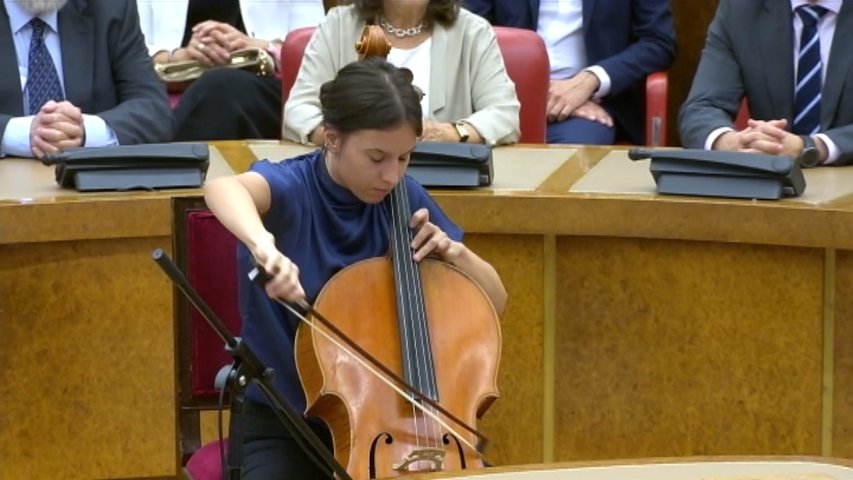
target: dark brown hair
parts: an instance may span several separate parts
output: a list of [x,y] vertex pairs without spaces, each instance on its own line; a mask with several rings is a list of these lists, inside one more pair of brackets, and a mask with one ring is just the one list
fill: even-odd
[[359,130],[373,129],[380,130],[394,127],[404,123],[410,124],[418,137],[422,134],[422,112],[420,104],[421,95],[411,82],[412,76],[410,71],[398,68],[378,56],[351,63],[340,69],[334,80],[325,82],[320,88],[320,99],[323,118],[326,126],[335,128],[344,135]]
[[[458,17],[460,8],[460,0],[429,0],[425,19],[430,25],[436,23],[447,26],[453,24]],[[354,0],[353,3],[359,14],[360,18],[369,24],[375,24],[382,13],[382,0]]]

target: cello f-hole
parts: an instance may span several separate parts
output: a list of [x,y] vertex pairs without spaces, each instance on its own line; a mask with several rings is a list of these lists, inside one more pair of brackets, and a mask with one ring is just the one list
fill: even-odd
[[372,442],[370,447],[369,454],[369,479],[376,479],[376,463],[375,458],[377,443],[384,438],[384,442],[389,445],[393,443],[393,437],[389,434],[387,432],[383,432],[376,436]]
[[443,443],[448,446],[452,441],[456,446],[460,461],[461,469],[467,469],[466,458],[461,444],[456,436],[449,433],[447,433],[442,436]]

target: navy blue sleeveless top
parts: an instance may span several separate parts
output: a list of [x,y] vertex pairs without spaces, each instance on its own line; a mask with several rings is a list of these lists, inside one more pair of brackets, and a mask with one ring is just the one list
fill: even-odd
[[[300,268],[300,282],[305,290],[307,302],[312,303],[326,282],[339,270],[361,260],[386,255],[389,248],[389,220],[383,204],[365,204],[331,178],[326,168],[323,153],[319,150],[275,164],[267,160],[256,162],[250,170],[263,176],[269,185],[271,193],[271,207],[264,219],[265,228],[275,236],[277,248]],[[260,357],[263,362],[277,371],[275,384],[292,406],[300,413],[304,412],[306,401],[296,371],[293,347],[298,320],[277,303],[269,299],[262,288],[248,280],[248,273],[252,268],[251,255],[244,245],[237,248],[238,282],[243,339]],[[456,241],[462,241],[463,231],[452,223],[419,183],[405,175],[412,213],[423,207],[429,210],[430,220]],[[267,403],[259,389],[253,385],[246,393],[250,400]]]

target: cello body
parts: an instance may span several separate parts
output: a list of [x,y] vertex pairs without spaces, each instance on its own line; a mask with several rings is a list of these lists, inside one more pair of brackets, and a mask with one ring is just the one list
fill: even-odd
[[[335,457],[354,479],[398,477],[410,473],[481,467],[483,463],[480,453],[454,438],[452,434],[415,408],[409,402],[353,358],[357,353],[348,353],[303,323],[298,329],[296,343],[297,365],[307,400],[306,415],[323,418],[332,433]],[[455,267],[440,261],[427,259],[420,266],[429,341],[434,367],[437,403],[471,427],[498,396],[496,383],[501,344],[500,328],[494,308],[485,293],[472,279]],[[328,282],[315,301],[314,309],[334,321],[335,326],[383,364],[402,377],[404,361],[397,302],[398,292],[391,259],[382,257],[364,260],[341,270]],[[474,434],[457,428],[471,445],[477,442]],[[434,454],[442,459],[432,461]]]

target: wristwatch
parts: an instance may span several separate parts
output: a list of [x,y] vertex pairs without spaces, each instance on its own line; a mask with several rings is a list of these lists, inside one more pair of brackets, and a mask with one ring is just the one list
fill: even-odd
[[820,153],[813,139],[810,135],[800,135],[800,137],[803,141],[804,146],[796,160],[802,168],[811,168],[817,166],[820,162]]
[[460,138],[459,141],[462,143],[466,143],[470,137],[469,131],[463,122],[458,121],[453,123],[453,127],[454,126]]

